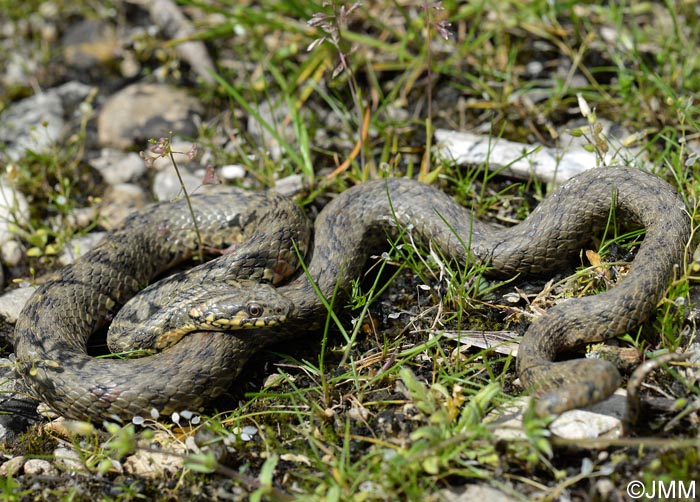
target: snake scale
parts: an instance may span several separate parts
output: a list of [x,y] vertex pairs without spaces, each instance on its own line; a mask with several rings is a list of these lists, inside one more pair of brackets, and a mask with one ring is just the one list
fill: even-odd
[[[280,197],[237,191],[228,196],[193,197],[195,212],[204,234],[235,226],[239,236],[248,236],[222,265],[205,264],[210,274],[222,277],[235,289],[228,298],[244,313],[252,303],[255,316],[283,319],[280,325],[227,332],[206,331],[190,333],[171,348],[148,357],[130,360],[98,360],[86,354],[86,341],[93,332],[103,326],[130,297],[167,266],[192,254],[195,242],[184,203],[158,204],[131,216],[123,228],[112,232],[100,245],[65,269],[59,278],[41,286],[26,305],[18,321],[15,336],[17,369],[35,394],[63,416],[94,419],[120,417],[128,420],[156,408],[163,413],[194,408],[225,390],[252,352],[267,344],[301,334],[326,314],[310,276],[321,294],[329,298],[337,288],[344,295],[350,281],[361,273],[371,251],[387,244],[387,235],[396,235],[399,228],[409,229],[416,242],[438,248],[446,257],[463,262],[478,260],[489,265],[494,276],[542,274],[566,265],[590,239],[592,227],[604,225],[613,209],[618,220],[646,228],[646,234],[625,278],[611,290],[591,297],[570,299],[548,310],[531,324],[520,345],[517,364],[521,382],[535,393],[538,414],[554,413],[596,402],[613,392],[621,382],[618,372],[609,362],[591,359],[556,362],[556,357],[583,344],[608,339],[634,328],[648,317],[662,296],[683,256],[690,233],[689,213],[672,187],[656,176],[628,166],[593,169],[573,178],[544,200],[524,221],[510,228],[497,228],[474,219],[473,214],[438,189],[407,179],[386,179],[364,182],[341,193],[318,214],[306,270],[285,282],[284,275],[296,266],[293,251],[281,249],[292,239],[304,250],[304,223],[290,224],[287,213],[292,210]],[[275,288],[266,284],[249,290],[248,282],[261,279],[282,284]],[[207,239],[207,244],[220,247],[226,238]]]

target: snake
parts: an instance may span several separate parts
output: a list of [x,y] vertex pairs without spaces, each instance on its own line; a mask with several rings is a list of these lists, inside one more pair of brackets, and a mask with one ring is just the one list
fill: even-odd
[[[209,233],[208,219],[225,221],[215,227],[237,226],[252,239],[224,258],[232,262],[223,268],[214,261],[202,265],[213,277],[234,276],[223,281],[243,290],[228,296],[233,305],[224,315],[234,318],[253,301],[255,313],[268,312],[274,327],[248,322],[248,329],[190,331],[171,347],[147,357],[126,360],[96,359],[86,354],[86,339],[115,315],[116,311],[171,263],[183,261],[196,248],[190,216],[184,204],[161,204],[136,213],[95,248],[37,290],[21,313],[14,333],[17,370],[34,394],[63,416],[85,419],[129,419],[156,409],[162,413],[199,407],[228,387],[251,355],[265,345],[304,335],[326,318],[329,299],[340,306],[372,253],[388,248],[390,240],[409,234],[411,241],[436,251],[454,263],[481,263],[493,277],[541,276],[568,266],[591,238],[593,228],[604,228],[611,217],[646,231],[626,276],[611,289],[597,295],[569,299],[547,310],[530,324],[518,348],[517,371],[524,388],[533,393],[536,413],[542,416],[592,404],[610,395],[620,385],[621,375],[611,363],[597,359],[558,360],[559,356],[589,343],[607,340],[631,330],[650,317],[682,263],[690,236],[690,216],[678,192],[659,176],[631,166],[611,166],[591,169],[570,179],[541,202],[526,219],[511,227],[498,227],[482,221],[440,189],[408,178],[384,178],[357,184],[334,197],[317,215],[303,269],[272,284],[270,271],[293,269],[294,255],[302,256],[299,244],[280,252],[283,241],[305,242],[301,230],[282,236],[290,227],[281,198],[242,191],[231,192],[240,205],[232,224],[223,199],[196,198],[195,213],[203,234]],[[273,250],[263,272],[238,273],[239,263],[256,269],[260,245]],[[260,276],[268,276],[266,299],[246,285]],[[171,283],[176,296],[192,287]],[[260,235],[273,234],[272,241]]]

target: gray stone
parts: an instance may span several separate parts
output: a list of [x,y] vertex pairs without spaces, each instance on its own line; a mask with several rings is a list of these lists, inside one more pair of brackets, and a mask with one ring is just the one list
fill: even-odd
[[623,431],[622,420],[626,413],[626,390],[618,389],[613,395],[601,402],[582,409],[569,410],[558,417],[550,424],[550,429],[553,434],[559,437],[572,440],[583,439],[595,439],[600,437],[613,438],[620,437]]
[[99,171],[105,182],[111,185],[136,181],[146,173],[146,168],[143,160],[136,152],[130,152],[126,153],[119,150],[104,148],[100,153],[100,157],[91,160],[90,165]]
[[294,174],[280,179],[275,182],[275,190],[279,193],[288,197],[293,197],[300,193],[304,188],[304,179],[302,175]]
[[25,155],[26,149],[41,153],[45,152],[61,138],[66,124],[64,118],[69,114],[68,110],[84,99],[91,92],[91,87],[77,82],[69,82],[59,87],[50,89],[12,104],[0,116],[0,141],[6,145],[6,155],[12,160],[18,160]]
[[164,33],[169,39],[180,40],[175,44],[175,48],[182,59],[186,61],[199,76],[208,84],[214,84],[216,79],[211,75],[217,71],[204,43],[196,38],[197,30],[182,12],[181,7],[171,0],[151,0],[142,3],[143,7],[147,8],[152,20]]
[[0,115],[0,141],[7,146],[6,155],[11,159],[16,161],[25,155],[26,150],[45,152],[50,146],[58,141],[64,129],[63,108],[59,96],[54,93],[44,92],[24,99],[12,105]]
[[71,448],[65,447],[59,447],[54,450],[53,454],[57,465],[65,467],[72,471],[86,471],[86,469],[82,462],[78,453]]
[[11,52],[8,56],[5,70],[1,77],[3,83],[6,88],[19,87],[23,87],[27,88],[31,86],[30,78],[35,75],[39,66],[38,61],[26,53],[16,52]]
[[[622,418],[625,414],[626,392],[620,389],[607,399],[584,409],[571,410],[561,414],[551,423],[549,428],[554,435],[567,439],[594,439],[600,437],[619,437],[622,430]],[[509,440],[526,438],[522,423],[523,415],[529,404],[529,397],[522,397],[513,401],[508,408],[500,408],[487,415],[486,420],[492,428],[495,438]]]
[[[125,472],[132,475],[150,479],[159,479],[167,475],[174,475],[181,471],[184,464],[184,455],[187,454],[187,449],[184,443],[179,441],[173,441],[171,437],[162,431],[156,431],[152,440],[146,441],[140,440],[139,445],[141,448],[124,460],[123,467]],[[149,451],[149,446],[152,442],[156,442],[162,445],[162,451]]]

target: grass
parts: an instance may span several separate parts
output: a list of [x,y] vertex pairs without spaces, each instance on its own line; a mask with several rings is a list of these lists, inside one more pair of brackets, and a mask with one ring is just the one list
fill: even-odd
[[[417,176],[447,189],[482,220],[521,220],[550,189],[536,181],[514,182],[475,166],[462,169],[431,156],[431,128],[481,128],[506,139],[551,145],[567,131],[586,136],[602,162],[610,161],[616,147],[599,136],[597,125],[605,118],[625,126],[637,145],[683,194],[697,228],[698,163],[700,64],[698,15],[695,3],[611,2],[603,6],[568,2],[441,2],[444,11],[432,10],[427,18],[424,2],[367,2],[343,17],[338,3],[265,0],[257,3],[181,1],[192,12],[210,14],[199,18],[197,38],[206,41],[218,57],[217,85],[197,90],[213,112],[224,110],[238,136],[235,148],[220,149],[215,126],[205,126],[196,142],[213,151],[216,162],[244,164],[253,187],[268,187],[287,175],[302,175],[306,188],[300,200],[314,213],[330,195],[363,180],[384,176]],[[514,359],[492,350],[464,349],[440,333],[445,329],[519,329],[529,321],[527,307],[510,308],[502,296],[527,283],[494,283],[482,277],[483,270],[453,265],[439,256],[398,241],[354,286],[348,305],[337,305],[323,332],[301,340],[293,353],[278,345],[254,358],[221,413],[204,415],[198,425],[169,420],[78,432],[33,431],[9,450],[34,456],[48,455],[56,441],[78,449],[87,471],[81,479],[123,487],[112,494],[98,483],[84,499],[119,499],[216,498],[217,489],[240,499],[375,500],[438,500],[439,490],[486,482],[522,500],[604,499],[600,478],[609,478],[619,495],[631,479],[697,480],[697,383],[681,366],[655,375],[657,393],[676,399],[672,410],[654,415],[636,437],[572,443],[550,437],[547,421],[525,414],[522,439],[495,439],[490,413],[508,406],[520,391],[514,383]],[[56,225],[94,195],[77,181],[84,150],[61,144],[51,154],[29,155],[15,166],[17,188],[32,195],[33,218],[19,233],[27,247],[27,266],[42,269],[78,229]],[[698,264],[688,260],[660,304],[655,319],[620,340],[647,354],[687,348],[695,332],[691,310]],[[206,431],[214,447],[192,454],[177,475],[139,483],[119,471],[126,457],[158,431],[188,445]],[[543,302],[604,288],[594,267],[584,267],[553,286]],[[621,261],[638,240],[612,225],[594,251],[606,261]],[[253,116],[281,148],[280,159],[247,133],[246,119]],[[0,481],[0,490],[8,500],[22,500],[28,482],[9,477]],[[83,500],[74,487],[45,483],[50,498]],[[284,110],[282,119],[270,121],[260,111],[264,102]],[[452,37],[444,41],[432,23],[449,19]],[[306,22],[320,12],[330,24],[323,29]],[[6,11],[13,23],[26,14],[19,4]],[[336,23],[335,40],[305,49],[330,32]],[[585,118],[578,112],[582,99],[592,110]],[[60,56],[39,45],[42,59]],[[256,430],[250,438],[239,432],[246,426]]]

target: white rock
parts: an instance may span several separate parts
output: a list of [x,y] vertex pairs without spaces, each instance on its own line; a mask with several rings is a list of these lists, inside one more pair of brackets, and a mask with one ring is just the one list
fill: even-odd
[[463,489],[459,488],[443,489],[438,492],[438,499],[447,502],[470,502],[474,501],[485,502],[514,502],[519,499],[509,495],[504,492],[485,484],[472,484]]
[[[124,471],[129,474],[141,476],[149,478],[161,478],[165,475],[171,475],[176,474],[182,470],[184,463],[183,455],[187,453],[187,449],[182,442],[173,441],[173,439],[163,432],[160,431],[155,433],[152,441],[139,441],[140,448],[123,462]],[[158,451],[151,451],[147,449],[152,444],[157,444],[161,445],[162,450]]]
[[[438,129],[435,131],[436,143],[436,152],[445,159],[460,165],[471,164],[476,165],[487,164],[488,169],[520,179],[529,179],[533,176],[542,181],[560,184],[572,177],[596,166],[596,154],[586,150],[570,138],[561,141],[565,145],[560,148],[550,148],[540,145],[519,143],[484,135],[452,130]],[[608,161],[639,163],[639,154],[635,151],[619,145]]]
[[[555,419],[550,425],[549,430],[556,436],[567,439],[594,439],[602,436],[609,437],[618,437],[622,431],[622,419],[625,415],[626,395],[624,390],[620,389],[608,399],[602,402],[584,409],[567,411]],[[510,408],[496,410],[488,415],[486,420],[493,429],[494,436],[498,439],[524,439],[525,435],[522,425],[522,416],[529,403],[529,397],[521,397],[513,402]]]
[[123,467],[125,472],[129,474],[141,476],[153,479],[162,477],[165,475],[172,475],[178,473],[183,467],[183,459],[177,456],[159,452],[152,452],[143,450],[139,450],[124,461]]
[[222,178],[226,180],[234,180],[242,178],[246,176],[246,171],[244,167],[238,164],[232,164],[228,165],[225,165],[220,168],[219,173]]
[[6,152],[9,158],[16,161],[24,156],[26,150],[44,152],[59,139],[65,125],[63,117],[63,107],[59,96],[54,93],[44,92],[24,99],[10,106],[0,117],[0,121],[3,125],[0,129],[0,141],[8,145]]
[[16,240],[10,240],[0,245],[0,259],[5,265],[12,266],[19,264],[24,256],[24,248],[20,242]]
[[21,310],[24,306],[29,298],[37,288],[34,286],[28,286],[10,290],[2,295],[0,298],[0,315],[6,320],[11,323],[15,323]]
[[291,175],[284,178],[280,179],[275,182],[275,190],[279,193],[288,197],[292,197],[296,195],[302,191],[304,187],[304,177],[298,174],[294,174],[296,175]]
[[24,473],[27,475],[32,475],[34,476],[39,475],[54,476],[58,475],[58,471],[51,463],[46,460],[40,459],[28,459],[24,464]]
[[0,245],[12,240],[16,240],[16,234],[10,231],[11,227],[16,224],[21,226],[27,223],[29,215],[29,207],[26,198],[18,191],[4,180],[0,180]]
[[616,393],[604,401],[585,409],[571,410],[560,415],[550,426],[550,430],[555,435],[567,439],[594,439],[602,436],[611,437],[619,437],[622,432],[622,420],[626,412],[626,393],[624,389],[619,389]]
[[520,397],[512,402],[508,408],[499,408],[488,414],[485,420],[493,430],[494,437],[497,439],[525,439],[526,437],[522,424],[522,416],[529,403],[529,397]]

